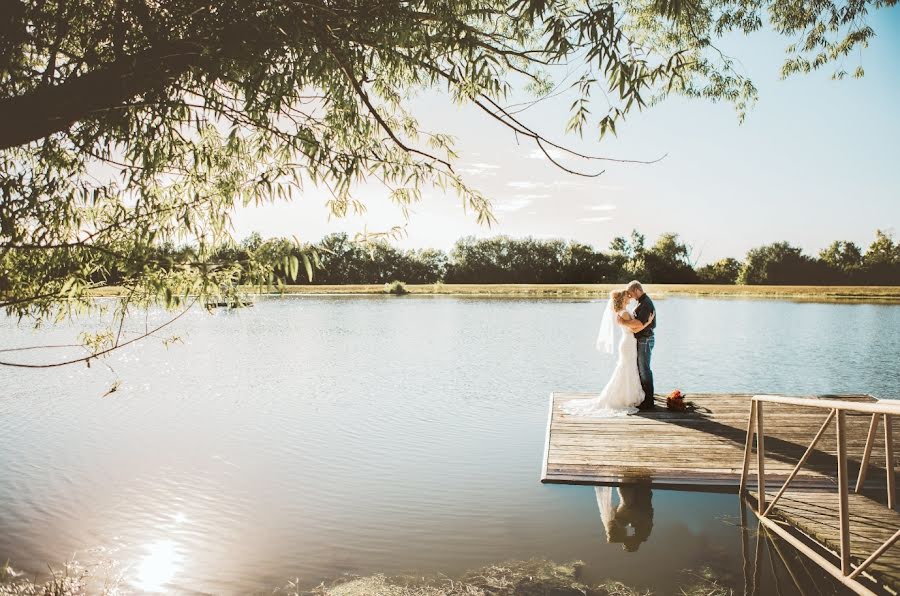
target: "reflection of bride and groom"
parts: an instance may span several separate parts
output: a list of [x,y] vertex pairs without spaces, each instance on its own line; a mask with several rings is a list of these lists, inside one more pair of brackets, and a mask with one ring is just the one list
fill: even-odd
[[613,504],[613,487],[595,487],[595,492],[597,503],[606,532],[607,543],[621,543],[626,551],[633,552],[638,550],[639,546],[649,538],[653,524],[652,492],[648,484],[625,484],[617,487],[618,497],[618,506]]

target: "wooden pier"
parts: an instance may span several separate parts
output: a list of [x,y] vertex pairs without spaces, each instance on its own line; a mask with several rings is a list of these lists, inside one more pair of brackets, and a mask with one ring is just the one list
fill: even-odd
[[894,471],[892,418],[900,415],[900,401],[880,401],[868,395],[815,396],[802,398],[740,394],[712,394],[688,395],[693,411],[671,412],[657,396],[657,410],[619,418],[588,418],[564,414],[563,407],[568,400],[594,397],[585,393],[556,393],[551,396],[541,482],[617,486],[636,483],[647,484],[652,488],[744,493],[755,502],[755,512],[762,525],[784,539],[850,589],[860,594],[900,592],[900,527]]
[[[541,482],[616,486],[622,483],[649,482],[653,488],[723,492],[739,492],[750,408],[751,394],[689,394],[686,399],[697,407],[696,411],[672,412],[665,409],[665,399],[658,397],[656,411],[626,417],[598,419],[575,417],[564,414],[560,407],[569,400],[589,398],[597,395],[586,393],[553,393],[550,413]],[[766,477],[774,482],[785,479],[801,456],[827,413],[777,404],[766,409]],[[829,434],[794,482],[795,486],[824,488],[837,486],[836,469],[836,440]],[[858,471],[870,421],[868,415],[847,416],[850,473]],[[866,485],[884,487],[884,459],[883,436],[877,436]],[[866,395],[843,395],[829,397],[861,402],[876,402],[873,397]],[[751,472],[755,473],[755,459],[751,464]],[[750,486],[756,486],[751,474]]]

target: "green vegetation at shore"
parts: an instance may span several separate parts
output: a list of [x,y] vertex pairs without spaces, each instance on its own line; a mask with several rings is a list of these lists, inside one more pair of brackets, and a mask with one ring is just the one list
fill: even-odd
[[[523,560],[492,565],[469,571],[457,578],[442,576],[388,576],[377,574],[363,577],[351,576],[309,587],[299,580],[293,580],[272,591],[258,592],[286,596],[588,596],[650,596],[653,592],[637,589],[612,580],[590,585],[581,578],[582,561],[560,564],[542,559]],[[0,596],[82,596],[88,594],[114,595],[121,592],[126,585],[120,570],[111,575],[109,565],[89,569],[73,560],[44,580],[37,580],[15,572],[7,565],[0,569]],[[706,568],[697,571],[684,571],[684,583],[678,587],[684,596],[724,596],[734,592],[724,585],[724,579],[710,569]]]
[[[861,302],[900,303],[900,287],[894,286],[767,286],[692,284],[645,284],[645,289],[655,297],[677,296],[754,298],[820,302]],[[402,284],[405,294],[483,297],[553,298],[605,298],[611,289],[620,288],[623,284],[446,284],[438,282],[434,284]],[[285,285],[275,289],[246,286],[239,288],[244,294],[276,296],[281,295],[331,295],[340,296],[401,294],[393,290],[395,284],[345,284],[341,285]],[[92,291],[94,297],[121,297],[126,295],[125,288],[108,287]]]
[[[867,301],[887,303],[900,303],[900,287],[892,286],[756,286],[734,285],[670,284],[646,284],[645,289],[654,296],[745,297],[818,301]],[[437,295],[487,297],[533,297],[537,298],[566,297],[605,297],[610,290],[621,287],[621,284],[406,284],[405,289],[409,295]],[[249,293],[299,295],[365,295],[386,293],[384,285],[286,285],[274,292],[262,291],[254,287],[242,288]]]

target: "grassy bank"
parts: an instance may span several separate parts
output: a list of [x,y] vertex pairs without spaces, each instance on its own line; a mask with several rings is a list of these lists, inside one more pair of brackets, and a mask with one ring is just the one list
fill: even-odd
[[[304,586],[302,580],[294,580],[273,590],[261,590],[253,593],[281,596],[652,596],[652,591],[637,589],[615,581],[607,581],[597,584],[586,584],[581,577],[582,562],[558,564],[548,560],[535,559],[526,561],[512,561],[472,570],[457,578],[423,575],[390,577],[380,574],[368,576],[346,576],[331,582],[323,582],[316,586]],[[114,562],[88,568],[73,560],[41,581],[16,572],[7,565],[0,567],[0,596],[86,596],[92,594],[107,596],[135,591],[125,580],[122,569]],[[724,578],[707,568],[697,570],[686,570],[682,573],[684,581],[677,587],[683,596],[730,596],[735,590],[725,585]]]
[[[644,287],[651,295],[660,297],[669,296],[746,297],[819,301],[872,301],[886,303],[900,303],[900,286],[765,286],[648,284]],[[604,296],[612,289],[622,287],[618,284],[447,284],[438,283],[422,285],[407,284],[405,289],[411,294],[498,297],[593,297]],[[283,294],[331,294],[340,295],[385,294],[384,285],[293,285],[284,287]],[[249,294],[258,292],[257,288],[246,288]]]
[[[654,297],[679,296],[756,298],[819,302],[871,302],[900,304],[900,286],[786,286],[730,285],[645,284],[645,290]],[[404,284],[407,294],[485,297],[588,298],[605,297],[611,289],[622,288],[622,284],[449,284],[438,283],[434,284]],[[256,286],[246,286],[241,289],[247,294],[290,295],[383,295],[387,293],[385,284],[357,285],[304,285],[287,285],[281,290],[274,289],[261,291]],[[115,286],[93,290],[92,295],[99,297],[112,297],[124,295],[125,291]]]

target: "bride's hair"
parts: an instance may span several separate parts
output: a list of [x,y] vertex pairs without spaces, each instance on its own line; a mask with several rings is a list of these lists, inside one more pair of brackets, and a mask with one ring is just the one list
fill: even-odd
[[624,290],[614,290],[610,292],[610,295],[613,312],[620,312],[623,308],[626,295]]

